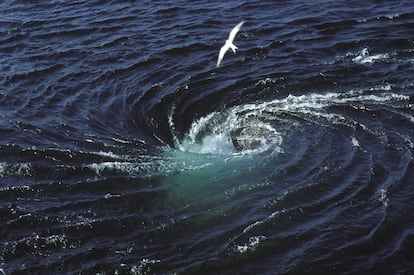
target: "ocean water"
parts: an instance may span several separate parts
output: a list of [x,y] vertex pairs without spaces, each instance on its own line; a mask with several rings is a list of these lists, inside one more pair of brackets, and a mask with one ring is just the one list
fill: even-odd
[[[413,1],[222,1],[39,1],[5,0],[0,3],[0,274],[355,274],[411,274],[414,270],[414,6]],[[228,51],[220,67],[216,68],[217,54],[232,27],[242,20],[246,21],[234,42],[239,48],[236,54]]]

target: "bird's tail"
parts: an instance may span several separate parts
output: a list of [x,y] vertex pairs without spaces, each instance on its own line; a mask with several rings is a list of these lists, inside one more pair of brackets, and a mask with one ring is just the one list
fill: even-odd
[[236,49],[238,49],[237,45],[236,47],[232,42],[230,45],[230,47],[234,54],[235,52],[236,54]]

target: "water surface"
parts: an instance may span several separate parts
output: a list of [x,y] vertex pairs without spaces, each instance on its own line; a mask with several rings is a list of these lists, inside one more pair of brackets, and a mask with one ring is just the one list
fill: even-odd
[[[232,274],[236,273],[315,274],[329,273],[406,274],[414,271],[414,205],[413,164],[414,124],[413,98],[414,94],[414,6],[411,1],[338,1],[277,1],[212,3],[207,1],[188,2],[144,1],[29,1],[10,0],[0,5],[0,273],[120,273],[135,274],[208,273]],[[238,54],[227,53],[220,67],[216,68],[217,54],[232,27],[242,20],[246,21],[236,39]]]

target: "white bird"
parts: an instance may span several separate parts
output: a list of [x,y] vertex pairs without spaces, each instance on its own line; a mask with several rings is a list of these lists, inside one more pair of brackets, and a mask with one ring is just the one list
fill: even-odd
[[242,21],[236,25],[231,31],[227,40],[226,40],[224,45],[220,49],[217,61],[217,66],[218,68],[220,64],[223,59],[225,54],[229,48],[232,49],[233,52],[236,53],[236,49],[238,49],[238,47],[233,44],[234,39],[241,27],[244,23],[244,21]]

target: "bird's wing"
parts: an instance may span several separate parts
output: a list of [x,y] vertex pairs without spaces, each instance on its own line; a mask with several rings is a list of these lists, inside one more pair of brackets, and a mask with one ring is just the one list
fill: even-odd
[[239,31],[241,27],[244,23],[244,21],[242,21],[236,25],[231,31],[228,38],[229,41],[233,42],[233,41],[235,37]]
[[228,47],[226,43],[224,46],[222,46],[219,52],[218,58],[217,61],[217,66],[218,68],[220,64],[223,59],[225,54],[227,51],[229,47]]

